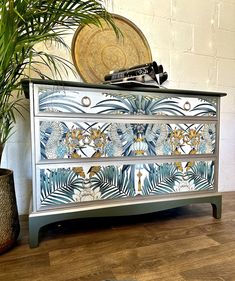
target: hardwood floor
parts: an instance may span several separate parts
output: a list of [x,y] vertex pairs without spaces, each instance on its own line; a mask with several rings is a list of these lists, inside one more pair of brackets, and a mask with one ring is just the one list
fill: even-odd
[[223,203],[222,220],[217,220],[212,217],[212,207],[208,204],[194,204],[189,206],[151,214],[131,217],[127,217],[79,220],[50,225],[42,229],[40,237],[40,243],[38,248],[30,249],[28,245],[28,234],[27,217],[21,217],[21,234],[17,245],[10,251],[0,256],[0,280],[17,281],[92,281],[114,280],[137,281],[183,281],[187,280],[198,281],[235,281],[235,192],[223,193]]

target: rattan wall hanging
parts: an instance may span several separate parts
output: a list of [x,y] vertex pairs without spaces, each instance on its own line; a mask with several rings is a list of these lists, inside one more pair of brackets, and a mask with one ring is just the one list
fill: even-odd
[[118,39],[115,34],[112,28],[102,21],[103,28],[99,28],[94,25],[86,25],[77,29],[74,35],[72,43],[72,55],[74,64],[79,74],[84,81],[90,83],[100,83],[104,81],[104,76],[112,70],[117,69],[128,68],[132,66],[147,63],[152,61],[152,57],[149,45],[144,35],[137,26],[127,19],[118,15],[113,15],[114,21],[121,31],[123,36]]

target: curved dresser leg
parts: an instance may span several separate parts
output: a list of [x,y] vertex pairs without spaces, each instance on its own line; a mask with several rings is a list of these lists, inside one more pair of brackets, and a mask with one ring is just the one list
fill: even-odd
[[218,199],[214,201],[216,202],[211,203],[212,207],[213,215],[214,218],[219,219],[221,218],[222,206],[222,196],[218,196],[217,198]]
[[36,218],[29,218],[29,244],[30,248],[33,248],[38,246],[39,242],[39,233],[41,226],[36,222],[38,221],[34,219]]

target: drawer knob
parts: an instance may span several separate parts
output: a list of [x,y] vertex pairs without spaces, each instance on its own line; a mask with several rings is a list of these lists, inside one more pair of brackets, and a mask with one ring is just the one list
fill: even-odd
[[185,102],[183,107],[185,111],[190,111],[191,107],[191,104],[187,101]]
[[85,107],[89,107],[91,104],[91,99],[89,97],[85,96],[81,99],[82,106],[83,105]]

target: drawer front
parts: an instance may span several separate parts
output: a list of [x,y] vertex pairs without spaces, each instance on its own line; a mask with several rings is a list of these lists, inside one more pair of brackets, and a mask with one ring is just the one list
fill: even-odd
[[38,168],[38,187],[41,187],[38,191],[38,199],[40,198],[38,205],[38,209],[43,208],[47,209],[57,206],[63,206],[76,203],[82,206],[83,202],[90,202],[104,200],[110,200],[128,198],[148,196],[157,196],[170,194],[190,192],[208,191],[214,189],[214,161],[190,161],[186,162],[152,163],[142,163],[126,165],[121,164],[97,166],[85,165],[81,165],[76,167],[62,168],[48,168],[42,169]]
[[39,119],[40,135],[40,143],[36,146],[41,148],[37,157],[38,161],[45,159],[87,158],[113,157],[117,157],[157,155],[204,154],[214,154],[216,147],[216,126],[214,123],[206,124],[181,124],[153,123],[111,123],[92,122],[60,121],[54,119],[51,121]]
[[142,94],[138,92],[130,91],[122,91],[91,89],[71,89],[45,85],[43,86],[37,86],[36,92],[38,91],[37,95],[36,95],[35,110],[36,115],[44,112],[54,114],[64,113],[89,114],[101,114],[124,115],[145,115],[186,116],[216,116],[217,104],[217,98],[213,97],[175,97],[174,95],[153,93]]

